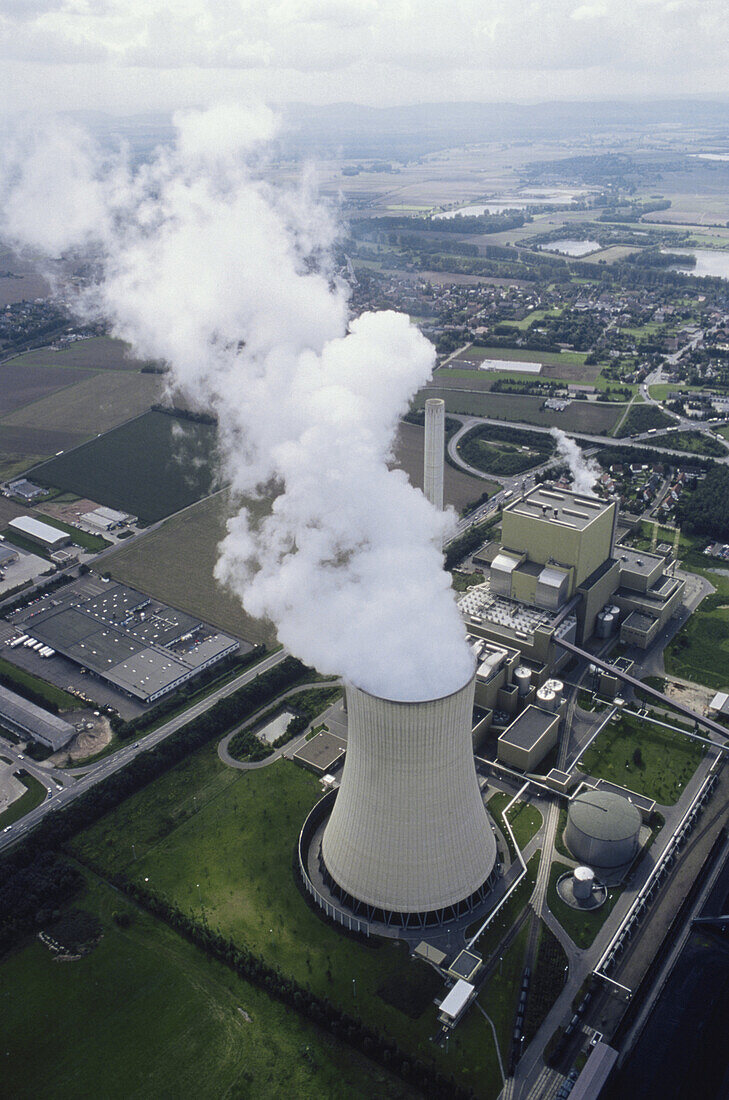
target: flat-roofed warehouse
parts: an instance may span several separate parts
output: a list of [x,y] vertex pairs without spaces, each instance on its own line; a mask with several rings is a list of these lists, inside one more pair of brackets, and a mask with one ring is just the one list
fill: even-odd
[[557,713],[549,712],[529,704],[499,737],[497,743],[498,759],[508,765],[523,771],[532,771],[544,758],[557,742],[560,717]]
[[51,525],[38,520],[30,516],[20,516],[10,520],[8,527],[34,542],[48,549],[56,549],[71,543],[71,538],[69,534]]
[[87,582],[56,593],[51,604],[33,616],[27,625],[34,636],[64,656],[104,679],[129,695],[149,703],[174,690],[209,666],[238,651],[239,643],[236,639],[215,631],[191,616],[162,604],[125,585]]
[[50,747],[56,751],[63,748],[76,734],[73,726],[49,712],[0,685],[0,722],[8,727],[13,733],[29,737]]

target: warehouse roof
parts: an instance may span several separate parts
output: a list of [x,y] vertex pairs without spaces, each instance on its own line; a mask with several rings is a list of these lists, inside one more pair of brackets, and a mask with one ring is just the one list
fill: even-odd
[[573,800],[569,808],[569,820],[576,828],[597,840],[617,841],[625,839],[636,834],[641,827],[641,814],[637,807],[620,795],[606,791],[593,790],[584,792]]
[[13,529],[34,539],[44,544],[53,546],[70,541],[70,535],[49,524],[44,523],[30,516],[21,516],[10,520],[8,526]]
[[51,713],[0,685],[0,720],[5,720],[17,731],[21,731],[48,744],[55,750],[62,749],[75,734],[74,727]]

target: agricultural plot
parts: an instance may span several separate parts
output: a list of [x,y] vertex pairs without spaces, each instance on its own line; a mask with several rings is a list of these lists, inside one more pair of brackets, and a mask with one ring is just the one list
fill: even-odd
[[73,431],[86,437],[106,431],[146,410],[156,400],[161,388],[158,376],[126,372],[110,372],[97,374],[18,410],[6,417],[2,424],[15,427],[33,429],[39,427],[63,431]]
[[510,361],[536,362],[551,366],[583,366],[587,354],[580,352],[569,351],[555,352],[529,350],[522,348],[508,348],[496,346],[488,346],[472,345],[459,354],[457,359],[477,361],[487,359]]
[[160,412],[151,411],[68,453],[54,458],[35,469],[32,476],[39,484],[48,485],[99,501],[106,505],[138,516],[143,524],[152,523],[185,507],[207,495],[213,487],[215,434],[214,425],[189,422]]
[[50,347],[36,349],[23,354],[13,361],[24,367],[50,366],[60,368],[84,369],[95,371],[139,371],[145,363],[129,355],[129,346],[122,341],[108,337],[95,337],[74,342],[56,352]]
[[526,423],[548,427],[555,426],[566,430],[598,435],[607,434],[625,411],[625,405],[605,402],[574,401],[563,411],[543,409],[544,399],[540,397],[462,390],[437,386],[433,386],[420,391],[414,400],[414,408],[422,408],[427,397],[437,397],[445,400],[447,412],[486,417],[496,419]]
[[113,577],[188,613],[197,616],[227,632],[255,643],[272,644],[275,640],[275,632],[271,624],[254,619],[245,613],[237,598],[217,583],[213,576],[218,544],[226,532],[225,525],[231,511],[227,492],[222,492],[201,501],[169,519],[154,530],[116,550],[104,559],[104,567]]
[[22,356],[0,365],[0,418],[22,407],[64,388],[92,377],[92,372],[79,370],[64,370],[58,367],[28,364],[21,363]]

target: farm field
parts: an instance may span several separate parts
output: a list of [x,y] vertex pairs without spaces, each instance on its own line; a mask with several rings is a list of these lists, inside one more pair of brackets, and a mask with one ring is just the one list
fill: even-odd
[[24,407],[7,416],[0,426],[12,426],[32,429],[38,426],[56,430],[73,431],[87,437],[103,432],[144,411],[156,400],[160,390],[159,378],[155,375],[126,372],[110,372],[97,374],[59,392]]
[[223,491],[194,504],[183,512],[170,518],[155,529],[104,557],[104,567],[113,577],[217,626],[227,632],[255,643],[272,644],[275,640],[275,632],[271,624],[252,618],[245,613],[238,600],[214,580],[213,571],[217,555],[217,545],[225,534],[225,523],[231,511],[227,492]]
[[431,386],[419,391],[413,402],[414,408],[422,408],[427,397],[438,397],[445,400],[447,412],[487,417],[508,421],[518,421],[536,425],[561,427],[566,430],[596,434],[607,434],[625,410],[625,404],[601,402],[573,401],[565,411],[542,410],[543,398],[490,392],[471,392],[439,386]]
[[546,366],[577,367],[583,367],[586,353],[571,351],[554,352],[529,350],[522,348],[508,348],[496,346],[492,347],[477,345],[472,345],[459,354],[456,359],[474,360],[492,359],[496,360],[534,362],[542,363]]
[[[98,946],[78,961],[59,965],[37,939],[0,962],[0,1044],[12,1053],[3,1070],[3,1092],[20,1100],[45,1095],[64,1100],[86,1095],[106,1098],[194,1096],[204,1098],[251,1095],[316,1097],[367,1096],[399,1097],[412,1095],[403,1083],[212,960],[161,923],[123,899],[109,887],[89,876],[87,888],[75,904],[101,919],[103,934]],[[112,916],[119,909],[131,914],[129,927],[120,929]]]
[[57,366],[21,364],[21,357],[0,364],[0,418],[57,391],[92,377],[92,372],[83,370],[65,370]]
[[185,507],[209,493],[213,484],[215,429],[213,425],[190,422],[156,411],[148,412],[77,448],[70,453],[55,457],[34,470],[33,476],[40,484],[49,485],[87,497],[139,517],[143,524],[152,523]]
[[[421,489],[423,485],[423,449],[424,429],[416,425],[401,422],[395,446],[395,455],[396,465],[405,470],[412,484]],[[477,500],[485,492],[493,493],[499,489],[496,483],[475,477],[456,469],[446,462],[444,468],[444,501],[460,511],[467,505]]]
[[[320,794],[316,778],[284,760],[248,773],[226,769],[218,760],[215,746],[208,746],[129,799],[73,841],[73,851],[82,860],[94,861],[102,874],[117,873],[150,879],[148,885],[187,911],[203,908],[209,923],[234,940],[243,942],[273,965],[376,1026],[418,1056],[432,1060],[481,1098],[494,1099],[502,1088],[490,1028],[479,1012],[470,1012],[451,1039],[449,1055],[429,1042],[435,1025],[435,1008],[430,1002],[415,1020],[385,1001],[379,992],[398,972],[406,983],[412,967],[402,947],[389,942],[373,949],[345,937],[319,919],[304,900],[294,881],[290,857],[304,817]],[[356,982],[356,1006],[353,1001],[353,978]],[[133,860],[131,844],[135,845],[137,860]]]
[[0,277],[0,308],[20,302],[48,296],[50,292],[50,286],[43,276],[35,271],[32,262],[20,257],[8,247],[0,245],[0,268],[3,273]]
[[31,367],[48,367],[92,370],[93,372],[107,370],[139,372],[144,363],[128,355],[128,345],[117,339],[103,336],[75,341],[69,345],[57,351],[49,347],[41,348],[26,352],[14,358],[12,362],[24,368]]

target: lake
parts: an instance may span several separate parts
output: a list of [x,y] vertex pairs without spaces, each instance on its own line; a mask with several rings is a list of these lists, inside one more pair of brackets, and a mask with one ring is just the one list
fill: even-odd
[[729,251],[722,251],[707,249],[670,249],[663,250],[677,255],[696,256],[696,266],[684,268],[677,265],[672,265],[672,269],[700,277],[706,277],[711,276],[729,279]]
[[588,240],[566,239],[560,239],[542,247],[542,251],[555,252],[574,257],[580,257],[596,251],[600,250],[601,246],[599,242]]

